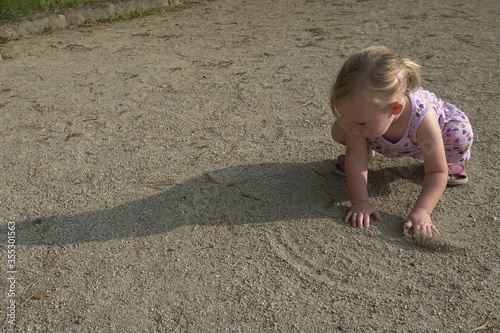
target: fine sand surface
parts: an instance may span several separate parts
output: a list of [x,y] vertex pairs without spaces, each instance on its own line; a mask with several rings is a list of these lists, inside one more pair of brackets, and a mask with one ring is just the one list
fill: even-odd
[[[0,332],[468,332],[486,323],[496,332],[495,321],[499,321],[499,154],[499,9],[497,0],[409,1],[383,0],[276,0],[272,1],[206,0],[182,12],[167,12],[131,20],[58,30],[50,34],[25,36],[0,47],[0,127],[1,131],[0,210],[2,244],[7,245],[9,220],[15,227],[15,271],[16,327],[7,323],[8,289],[7,247],[2,245]],[[416,160],[387,159],[379,155],[370,161],[370,194],[383,219],[368,229],[355,229],[340,222],[349,205],[345,180],[331,171],[334,158],[344,150],[328,137],[333,118],[328,106],[328,94],[336,72],[349,54],[372,44],[386,45],[423,65],[424,87],[467,112],[478,135],[468,167],[470,182],[464,186],[448,188],[432,215],[442,237],[429,244],[418,244],[402,231],[404,220],[419,192],[424,169]]]

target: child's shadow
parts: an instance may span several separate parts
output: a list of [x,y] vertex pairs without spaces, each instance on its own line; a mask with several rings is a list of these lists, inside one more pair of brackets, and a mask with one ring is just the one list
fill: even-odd
[[[19,234],[18,244],[66,244],[90,242],[101,242],[113,239],[146,236],[165,233],[182,226],[212,224],[218,219],[229,219],[233,225],[279,221],[291,221],[328,215],[331,210],[328,203],[349,201],[345,180],[332,172],[332,160],[303,163],[273,163],[235,166],[213,171],[171,186],[168,190],[155,195],[107,209],[87,212],[74,215],[58,215],[36,218],[18,223]],[[383,191],[389,191],[389,187],[386,183],[388,175],[393,175],[389,170],[374,171],[371,187],[378,187],[379,195],[384,195]]]

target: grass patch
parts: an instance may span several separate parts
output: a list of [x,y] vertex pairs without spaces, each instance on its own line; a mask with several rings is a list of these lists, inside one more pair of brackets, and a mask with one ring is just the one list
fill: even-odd
[[346,35],[342,36],[337,36],[333,38],[336,40],[342,40],[349,39],[353,37],[352,35]]
[[314,27],[312,28],[307,29],[304,31],[311,32],[313,35],[318,36],[323,35],[325,34],[325,30],[322,28],[318,27]]
[[55,29],[51,26],[47,26],[43,29],[42,34],[53,34],[54,30]]
[[101,0],[0,0],[0,19],[14,19],[40,12],[54,11],[64,9],[71,8],[82,5],[99,2]]
[[[5,19],[14,19],[41,12],[48,12],[66,9],[93,3],[101,2],[104,0],[0,0],[0,20]],[[130,13],[130,18],[152,15],[158,12],[160,9],[138,9]],[[167,11],[181,11],[192,7],[192,1],[187,1],[183,4],[173,5],[164,9]],[[117,17],[108,17],[104,18],[100,18],[105,22],[113,22],[124,18],[117,19]]]
[[138,18],[140,17],[149,16],[155,14],[160,10],[156,9],[144,9],[146,10],[141,9],[137,9],[137,10],[130,12],[130,19]]
[[166,11],[174,12],[181,11],[191,8],[193,4],[192,5],[191,1],[186,1],[184,4],[172,5],[168,7],[165,8]]
[[125,19],[123,16],[116,14],[114,15],[109,16],[105,17],[102,17],[98,19],[98,22],[103,23],[110,23],[124,20]]
[[83,135],[83,133],[70,133],[70,135],[69,133],[65,139],[65,141],[67,141],[73,138],[75,138],[79,137]]

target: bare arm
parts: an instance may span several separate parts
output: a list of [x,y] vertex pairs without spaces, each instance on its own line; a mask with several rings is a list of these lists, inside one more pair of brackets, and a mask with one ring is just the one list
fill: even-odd
[[419,127],[417,134],[417,138],[424,160],[424,167],[425,173],[421,191],[415,203],[412,211],[409,215],[405,227],[409,228],[413,228],[417,236],[422,238],[431,237],[433,233],[438,233],[437,229],[432,223],[430,216],[435,207],[439,201],[445,189],[448,177],[446,157],[442,136],[438,123],[436,112],[434,109],[428,111]]
[[361,201],[369,201],[369,198],[367,189],[368,161],[366,139],[361,137],[351,137],[353,136],[347,138],[346,153],[346,176],[349,193],[351,200],[353,203]]
[[380,220],[380,215],[376,209],[370,204],[367,187],[368,169],[368,159],[366,138],[357,136],[348,136],[346,147],[346,179],[352,206],[345,219],[346,224],[350,222],[353,227],[369,227],[370,223],[370,216],[372,215],[378,220]]

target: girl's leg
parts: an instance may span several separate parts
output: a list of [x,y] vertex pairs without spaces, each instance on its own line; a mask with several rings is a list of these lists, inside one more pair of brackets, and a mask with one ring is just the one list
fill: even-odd
[[464,115],[463,119],[454,119],[445,124],[443,130],[443,138],[448,165],[449,173],[449,178],[448,185],[459,185],[467,183],[468,179],[465,169],[464,163],[470,158],[470,148],[474,137],[470,123]]
[[443,130],[443,138],[447,160],[449,164],[454,163],[465,163],[470,157],[470,150],[473,140],[473,133],[469,122],[461,122],[453,120],[445,124]]

